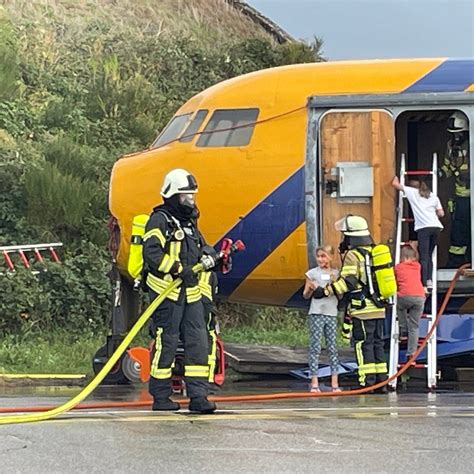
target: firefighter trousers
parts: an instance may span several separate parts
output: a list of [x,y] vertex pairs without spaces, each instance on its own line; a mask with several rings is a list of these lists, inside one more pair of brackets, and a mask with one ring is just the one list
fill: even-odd
[[386,379],[387,375],[387,368],[384,349],[383,333],[384,327],[384,318],[364,320],[353,317],[353,334],[355,353],[358,366],[359,385],[363,387],[374,384]]
[[454,201],[454,207],[452,215],[452,220],[451,229],[448,266],[452,268],[456,268],[465,263],[470,261],[471,255],[471,220],[470,197],[465,197],[457,196]]
[[[182,291],[177,302],[167,299],[157,308],[152,317],[151,332],[155,339],[155,346],[151,354],[149,391],[155,400],[167,398],[172,394],[172,376],[179,339],[184,342],[184,374],[188,396],[192,398],[205,397],[209,394],[209,362],[208,315],[205,314],[204,308],[201,300],[191,303],[185,301],[184,291]],[[156,294],[152,293],[150,298],[155,298]]]

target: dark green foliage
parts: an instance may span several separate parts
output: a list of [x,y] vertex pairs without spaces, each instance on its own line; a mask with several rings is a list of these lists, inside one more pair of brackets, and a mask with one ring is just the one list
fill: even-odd
[[0,101],[8,100],[16,93],[17,87],[17,82],[19,78],[19,73],[16,54],[17,50],[16,38],[13,27],[10,21],[0,6]]
[[[253,24],[248,24],[229,9],[217,14],[214,7],[219,1],[193,0],[192,5],[172,0],[153,2],[31,2],[13,0],[5,3],[0,16],[0,245],[8,245],[60,240],[65,244],[64,265],[50,267],[36,278],[24,270],[8,277],[0,275],[0,330],[4,332],[47,329],[63,326],[75,331],[88,327],[103,325],[109,310],[109,283],[105,275],[110,260],[104,250],[107,237],[107,193],[109,177],[114,161],[122,154],[147,148],[175,112],[187,99],[217,82],[254,70],[291,63],[320,60],[318,42],[277,45]],[[243,26],[234,24],[237,17]]]
[[110,306],[110,286],[107,276],[108,266],[106,254],[91,243],[83,242],[76,255],[69,255],[63,264],[47,263],[43,265],[35,264],[34,269],[40,272],[36,275],[18,265],[16,272],[0,277],[0,294],[2,294],[2,310],[0,314],[0,333],[34,333],[66,328],[73,333],[98,330],[106,327],[106,321]]

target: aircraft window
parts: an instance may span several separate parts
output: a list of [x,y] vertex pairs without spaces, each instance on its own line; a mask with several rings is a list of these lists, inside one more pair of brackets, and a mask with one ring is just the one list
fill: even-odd
[[[215,111],[197,142],[197,146],[202,147],[217,147],[240,146],[244,146],[249,144],[254,128],[254,122],[257,120],[259,109],[253,108],[251,109],[237,109],[219,110]],[[251,125],[243,127],[246,123]]]
[[182,135],[180,142],[189,142],[193,140],[195,136],[196,132],[198,132],[204,120],[208,113],[208,110],[199,110],[186,129]]
[[152,145],[151,148],[153,149],[170,142],[176,139],[181,133],[187,124],[189,119],[193,114],[189,113],[178,116],[173,117]]

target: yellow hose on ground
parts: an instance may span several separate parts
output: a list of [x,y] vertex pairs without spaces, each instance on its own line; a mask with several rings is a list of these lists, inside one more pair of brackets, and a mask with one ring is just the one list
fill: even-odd
[[[70,410],[76,406],[93,392],[106,376],[117,362],[149,318],[171,291],[175,289],[180,284],[182,280],[178,278],[171,283],[165,291],[152,301],[152,302],[142,314],[104,366],[90,383],[76,396],[64,404],[51,410],[42,413],[15,415],[0,416],[0,424],[10,424],[34,422],[47,420]],[[202,264],[198,264],[193,267],[193,272],[198,273],[203,269]]]

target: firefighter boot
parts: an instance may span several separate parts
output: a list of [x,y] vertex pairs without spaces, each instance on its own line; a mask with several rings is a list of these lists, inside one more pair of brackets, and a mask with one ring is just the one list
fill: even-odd
[[152,410],[155,411],[178,411],[180,408],[180,404],[171,400],[168,398],[159,398],[155,399],[152,406]]
[[213,413],[216,409],[216,405],[214,402],[210,401],[205,397],[200,397],[196,398],[191,398],[189,405],[189,411],[202,414],[208,414]]

